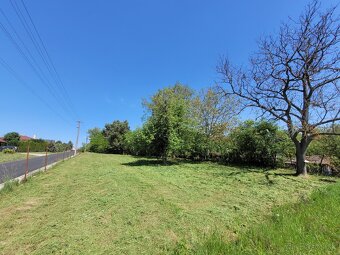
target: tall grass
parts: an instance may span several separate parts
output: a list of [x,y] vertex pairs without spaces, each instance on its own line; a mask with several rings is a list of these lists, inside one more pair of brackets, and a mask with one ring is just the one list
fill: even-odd
[[296,204],[280,207],[274,210],[272,217],[265,222],[255,226],[240,236],[238,240],[231,242],[225,241],[222,234],[214,233],[193,250],[189,251],[183,251],[181,246],[174,254],[185,254],[189,253],[198,254],[253,254],[311,254],[315,255],[336,254],[340,254],[340,221],[339,217],[340,209],[340,185],[339,183],[317,191],[313,193],[309,199],[302,199],[302,201]]
[[8,180],[6,181],[5,182],[3,187],[0,191],[0,193],[7,193],[13,191],[15,187],[19,185],[19,181],[17,180]]

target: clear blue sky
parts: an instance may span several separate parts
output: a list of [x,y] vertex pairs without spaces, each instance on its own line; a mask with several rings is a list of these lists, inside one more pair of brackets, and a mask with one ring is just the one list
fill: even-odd
[[[275,32],[282,21],[286,21],[288,16],[297,17],[308,2],[304,0],[288,0],[282,1],[264,0],[212,1],[182,0],[140,0],[136,1],[86,0],[24,0],[30,13],[74,105],[78,116],[73,116],[62,108],[51,95],[3,32],[0,29],[0,55],[21,77],[30,86],[54,108],[53,112],[0,65],[0,114],[0,136],[10,131],[17,131],[22,134],[51,139],[70,140],[74,142],[76,134],[76,119],[83,121],[80,143],[85,141],[86,130],[93,127],[102,127],[107,123],[117,119],[128,120],[132,129],[141,125],[143,113],[141,102],[142,98],[147,98],[161,88],[179,82],[198,89],[212,85],[218,78],[215,67],[220,55],[227,55],[236,63],[246,63],[250,53],[256,49],[256,41],[260,36]],[[8,0],[1,0],[0,6],[38,60],[42,63]],[[331,0],[323,0],[322,7],[328,7],[338,2]],[[55,111],[64,116],[67,122],[59,117]],[[4,18],[0,13],[0,21],[6,25]]]

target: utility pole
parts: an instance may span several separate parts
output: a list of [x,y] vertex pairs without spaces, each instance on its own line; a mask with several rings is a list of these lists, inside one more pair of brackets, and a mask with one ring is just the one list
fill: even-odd
[[80,130],[80,125],[81,121],[77,121],[77,136],[75,146],[75,155],[77,153],[78,145],[79,136]]

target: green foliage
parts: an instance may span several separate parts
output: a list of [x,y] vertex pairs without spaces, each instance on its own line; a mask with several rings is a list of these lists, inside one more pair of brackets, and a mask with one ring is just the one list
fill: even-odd
[[20,141],[18,147],[18,151],[21,152],[25,152],[27,151],[27,147],[29,146],[30,152],[42,152],[46,151],[46,147],[48,152],[61,152],[69,150],[71,150],[73,146],[72,142],[64,143],[60,141],[54,142],[50,142],[40,139],[30,139],[32,140],[24,141]]
[[20,137],[19,133],[15,132],[11,132],[9,133],[8,133],[4,135],[4,139],[6,140],[7,144],[7,145],[14,146],[18,146],[20,138]]
[[153,136],[149,128],[148,122],[147,124],[146,122],[142,128],[137,128],[136,130],[127,132],[125,135],[124,140],[125,147],[128,153],[132,154],[133,155],[146,156],[150,156],[154,154],[151,150],[151,144],[153,140]]
[[[340,166],[340,136],[338,135],[320,135],[311,143],[308,149],[307,154],[310,155],[315,155],[326,156],[331,158],[331,162],[335,167],[339,168]],[[333,133],[340,134],[340,125],[333,125],[335,126],[325,128],[321,130],[319,130],[321,134],[322,133]]]
[[256,122],[252,121],[246,121],[230,133],[229,136],[231,140],[231,150],[227,156],[229,161],[239,163],[243,163],[264,166],[269,166],[273,167],[277,165],[277,158],[278,154],[288,153],[283,150],[287,144],[289,140],[288,136],[285,136],[284,133],[279,131],[278,127],[274,123],[265,121]]
[[106,124],[104,130],[102,131],[105,138],[108,142],[108,146],[107,151],[109,153],[117,153],[122,154],[125,150],[124,137],[127,132],[129,132],[130,129],[127,121],[120,121],[116,120],[109,124]]
[[108,152],[107,151],[109,147],[109,143],[101,131],[95,128],[89,131],[90,137],[90,142],[88,146],[88,150],[91,152],[102,153]]
[[33,140],[24,141],[20,141],[18,145],[18,151],[21,152],[26,152],[27,150],[28,144],[29,146],[30,152],[42,152],[46,150],[46,147],[48,144],[49,143],[41,139],[31,139]]
[[185,146],[188,131],[190,128],[190,123],[189,112],[191,104],[191,98],[193,94],[192,90],[188,87],[177,83],[176,85],[159,90],[155,95],[151,97],[150,101],[144,103],[145,107],[149,110],[150,114],[148,120],[153,138],[151,145],[151,151],[155,152],[157,156],[161,156],[165,162],[169,156],[175,156],[181,154]]
[[2,153],[7,154],[15,154],[15,151],[11,149],[4,149],[2,152]]

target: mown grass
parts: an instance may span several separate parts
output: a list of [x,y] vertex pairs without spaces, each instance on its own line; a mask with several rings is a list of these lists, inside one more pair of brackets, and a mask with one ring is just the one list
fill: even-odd
[[256,254],[306,254],[317,255],[336,254],[340,254],[340,223],[339,219],[340,201],[340,185],[336,184],[321,190],[314,192],[311,197],[307,200],[291,205],[282,206],[275,209],[271,217],[263,223],[258,224],[241,235],[237,240],[232,242],[224,240],[223,235],[219,233],[213,233],[199,244],[196,248],[189,251],[182,246],[175,249],[174,253],[181,254],[214,255],[221,254],[247,254],[251,255]]
[[0,194],[0,254],[171,254],[175,252],[187,252],[194,251],[204,239],[214,233],[222,233],[224,242],[236,240],[250,229],[270,216],[274,207],[306,199],[313,190],[328,185],[321,177],[299,178],[291,176],[287,170],[265,171],[261,169],[232,167],[209,163],[191,163],[176,161],[164,166],[155,160],[116,155],[91,154],[87,153],[65,162],[61,163],[51,170],[34,177],[29,182],[14,188],[12,192]]

